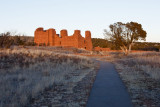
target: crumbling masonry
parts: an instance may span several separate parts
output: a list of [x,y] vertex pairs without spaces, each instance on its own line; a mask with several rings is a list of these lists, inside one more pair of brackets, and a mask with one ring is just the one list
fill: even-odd
[[55,29],[42,30],[44,29],[42,28],[37,28],[34,35],[34,41],[38,46],[42,45],[51,46],[67,46],[79,48],[83,48],[87,50],[92,50],[93,46],[92,45],[91,37],[91,33],[90,31],[86,31],[85,33],[85,37],[86,38],[82,37],[81,32],[80,30],[75,30],[73,35],[72,36],[68,36],[67,30],[62,30],[60,31],[60,35],[56,33]]

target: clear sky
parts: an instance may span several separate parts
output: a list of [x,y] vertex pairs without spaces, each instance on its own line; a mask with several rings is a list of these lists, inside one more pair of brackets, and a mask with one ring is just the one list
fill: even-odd
[[149,42],[160,42],[160,0],[0,0],[0,33],[7,31],[15,31],[26,34],[26,35],[33,36],[36,28],[40,27],[44,27],[44,29],[55,28],[58,34],[61,29],[67,29],[70,36],[73,34],[74,30],[78,29],[81,30],[83,37],[85,30],[90,30],[93,38],[104,38],[103,31],[105,29],[109,29],[108,25],[118,22],[124,22],[124,23],[132,21],[142,24],[143,29],[147,31],[147,36],[146,40]]

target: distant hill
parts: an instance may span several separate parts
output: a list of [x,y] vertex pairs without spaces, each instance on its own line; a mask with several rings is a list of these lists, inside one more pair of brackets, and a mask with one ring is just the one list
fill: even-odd
[[[32,36],[0,36],[0,46],[1,48],[5,47],[9,47],[13,45],[19,46],[18,45],[28,46],[32,46],[36,45],[34,43],[34,37]],[[160,43],[148,42],[135,42],[133,46],[132,45],[132,50],[137,50],[152,51],[159,51],[160,47]],[[112,50],[118,50],[113,43],[104,39],[98,38],[92,38],[92,41],[93,47],[99,47],[97,46],[104,48],[110,48]]]
[[151,51],[159,51],[160,47],[160,43],[148,42],[138,42],[134,43],[134,45],[132,47],[133,50],[138,50]]
[[[148,42],[135,42],[133,46],[132,45],[132,50],[137,50],[152,51],[159,51],[160,47],[160,43]],[[98,38],[92,38],[92,41],[93,47],[97,47],[98,46],[104,48],[109,48],[113,50],[117,50],[117,49],[112,42],[108,41],[104,39]]]
[[92,41],[93,47],[98,47],[98,46],[103,48],[107,48],[108,46],[108,41],[104,39],[94,38],[92,38]]

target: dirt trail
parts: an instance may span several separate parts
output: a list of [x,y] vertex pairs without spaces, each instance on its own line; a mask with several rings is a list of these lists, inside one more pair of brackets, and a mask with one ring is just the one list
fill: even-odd
[[113,64],[107,62],[101,61],[100,62],[100,68],[96,77],[96,79],[94,83],[87,103],[87,107],[133,107],[130,97],[126,89],[126,88],[123,83],[115,69]]

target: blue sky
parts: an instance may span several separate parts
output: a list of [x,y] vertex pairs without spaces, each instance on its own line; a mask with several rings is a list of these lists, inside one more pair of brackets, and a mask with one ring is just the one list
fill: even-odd
[[26,34],[26,35],[33,36],[36,28],[40,27],[44,27],[44,29],[55,28],[58,34],[61,29],[67,29],[70,36],[73,34],[74,30],[78,29],[81,30],[83,37],[85,30],[90,30],[93,38],[104,38],[103,31],[105,29],[109,29],[108,26],[116,22],[124,22],[124,23],[132,21],[142,24],[143,29],[147,31],[147,36],[146,40],[149,42],[160,42],[160,0],[0,0],[0,33],[7,31],[15,31]]

